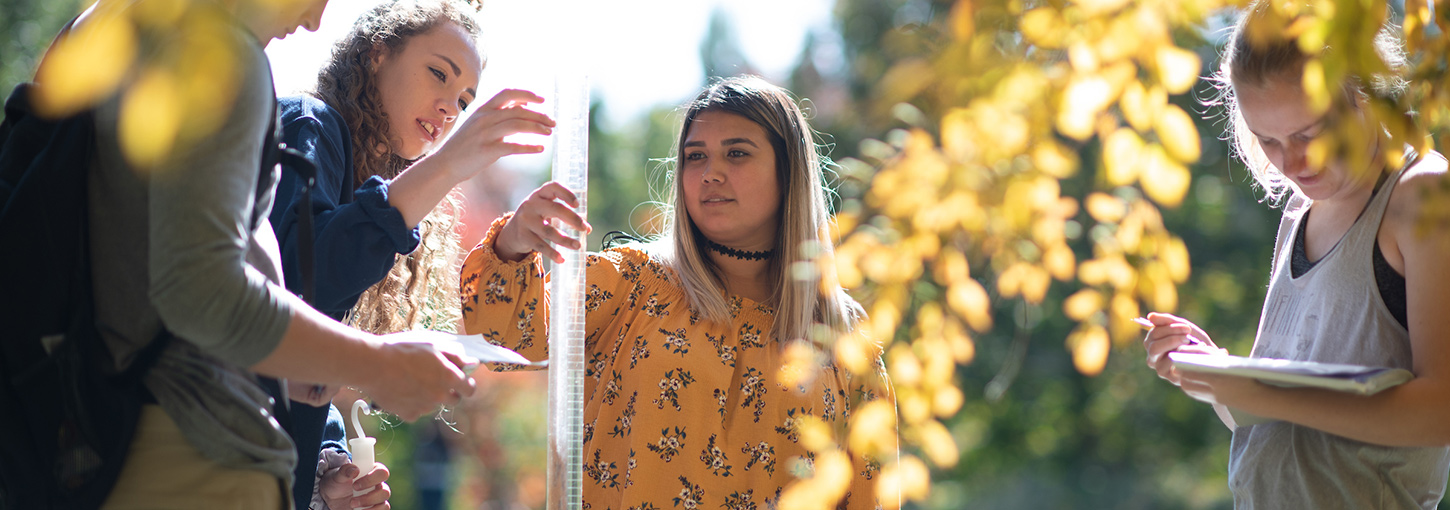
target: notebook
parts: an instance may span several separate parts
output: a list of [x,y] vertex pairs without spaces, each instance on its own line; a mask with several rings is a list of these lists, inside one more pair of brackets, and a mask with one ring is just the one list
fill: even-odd
[[[1312,387],[1364,395],[1372,395],[1391,387],[1404,383],[1414,378],[1414,374],[1405,369],[1265,358],[1251,358],[1227,355],[1174,352],[1168,354],[1178,371],[1211,373],[1249,377],[1266,384],[1283,387]],[[1230,409],[1237,425],[1249,425],[1271,421],[1265,418]]]

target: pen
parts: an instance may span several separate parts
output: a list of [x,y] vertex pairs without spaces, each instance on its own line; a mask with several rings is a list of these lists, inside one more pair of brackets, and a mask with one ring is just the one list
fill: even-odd
[[[1131,320],[1146,330],[1150,330],[1157,326],[1145,317],[1136,317]],[[1188,335],[1186,345],[1202,345],[1203,342],[1191,336]]]

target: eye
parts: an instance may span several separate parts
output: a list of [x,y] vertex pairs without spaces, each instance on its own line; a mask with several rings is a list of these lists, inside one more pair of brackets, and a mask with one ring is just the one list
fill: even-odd
[[704,159],[704,154],[700,152],[692,152],[685,155],[686,160],[692,161]]
[[459,110],[460,113],[467,110],[469,103],[463,100],[459,100],[458,102]]
[[738,149],[731,149],[727,154],[728,156],[733,157],[742,157],[750,155],[748,152]]
[[1265,147],[1269,147],[1277,145],[1277,141],[1270,139],[1266,139],[1260,138],[1258,140],[1261,145]]
[[429,71],[441,82],[446,82],[446,74],[437,68],[429,67]]

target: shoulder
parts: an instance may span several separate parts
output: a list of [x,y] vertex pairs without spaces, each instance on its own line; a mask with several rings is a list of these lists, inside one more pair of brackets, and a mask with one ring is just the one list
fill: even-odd
[[674,286],[677,280],[673,271],[663,257],[649,248],[638,245],[631,245],[620,247],[610,248],[598,253],[592,254],[587,258],[587,264],[592,267],[602,263],[611,266],[626,279],[642,284],[662,284]]
[[293,126],[299,124],[325,131],[345,131],[346,127],[345,121],[339,112],[321,100],[310,95],[298,95],[279,98],[279,110],[283,126]]
[[[1450,192],[1450,164],[1444,155],[1432,151],[1415,161],[1401,175],[1391,195],[1386,218],[1392,221],[1410,221],[1417,217],[1422,208],[1422,202],[1427,198],[1434,200],[1438,197],[1426,197],[1430,194]],[[1450,199],[1450,195],[1441,195],[1439,199]]]

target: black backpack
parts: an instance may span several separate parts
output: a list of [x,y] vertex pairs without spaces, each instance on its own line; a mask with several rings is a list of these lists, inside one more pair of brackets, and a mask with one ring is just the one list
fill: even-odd
[[[29,98],[34,84],[22,84],[13,91],[4,106],[5,116],[0,125],[0,287],[0,432],[0,509],[97,508],[104,502],[121,471],[147,394],[141,380],[172,338],[164,329],[123,372],[116,373],[111,356],[95,328],[89,258],[88,203],[88,173],[96,154],[95,112],[87,111],[55,121],[35,115]],[[301,153],[277,144],[276,110],[263,147],[262,172],[267,172],[280,162],[294,168],[311,183],[316,169]],[[298,206],[309,214],[300,214],[299,250],[307,294],[312,295],[309,191],[303,190]],[[271,183],[269,175],[259,175],[259,182]],[[258,194],[271,192],[259,186]]]

